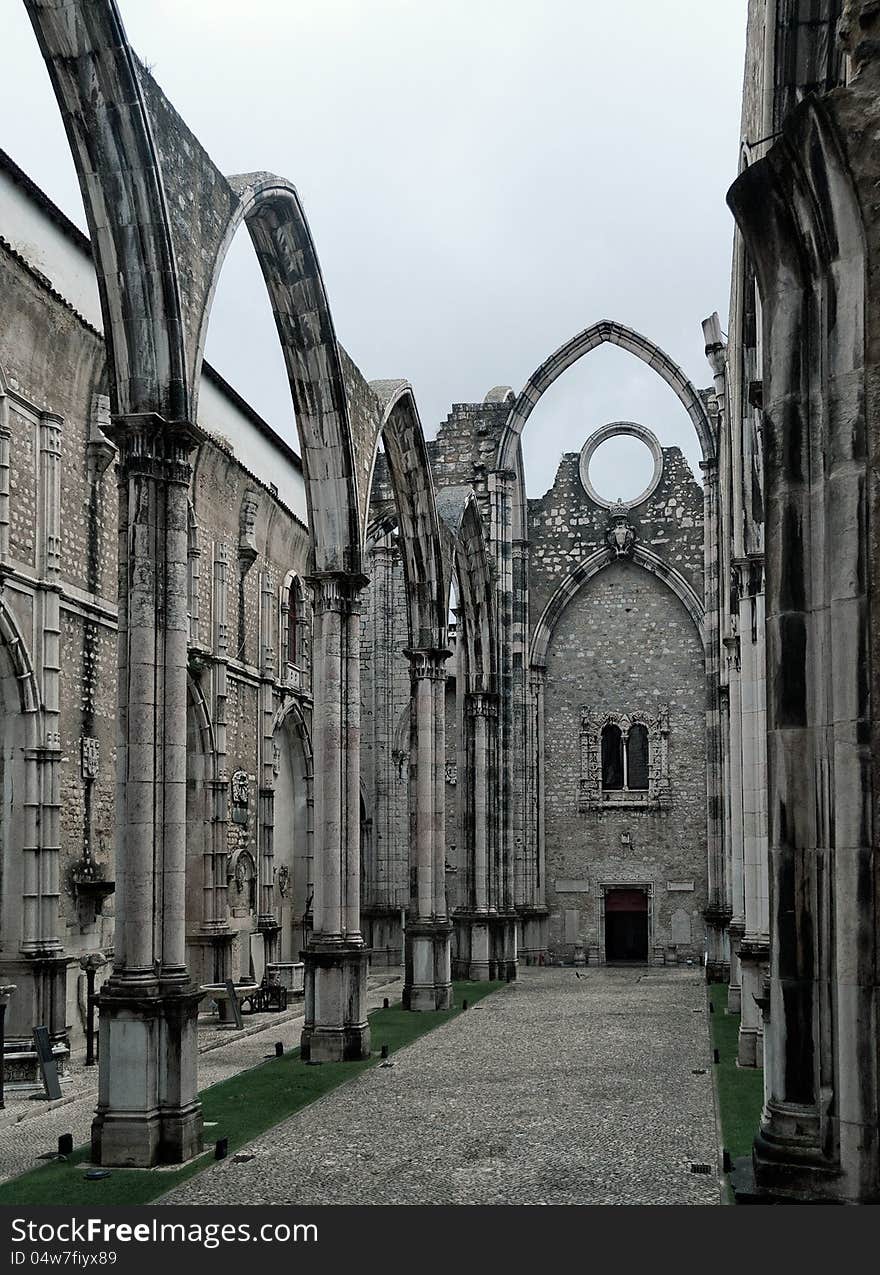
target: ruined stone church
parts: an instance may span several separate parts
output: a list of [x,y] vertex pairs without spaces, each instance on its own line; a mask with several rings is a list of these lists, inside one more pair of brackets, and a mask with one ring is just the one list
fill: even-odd
[[[736,223],[729,316],[704,318],[706,374],[699,386],[649,336],[594,315],[520,387],[492,386],[480,403],[456,403],[428,441],[407,379],[368,382],[338,340],[312,234],[294,184],[268,172],[223,176],[128,44],[115,0],[24,0],[52,82],[78,173],[90,234],[83,236],[10,157],[0,152],[0,992],[6,997],[6,1083],[35,1080],[34,1026],[45,1025],[59,1065],[84,1049],[88,977],[97,971],[101,1058],[92,1158],[103,1166],[183,1162],[202,1148],[195,1023],[206,988],[303,974],[303,1054],[315,1061],[364,1058],[371,1050],[365,988],[368,968],[404,966],[403,1003],[414,1012],[449,1008],[454,978],[515,980],[523,964],[701,964],[740,1014],[739,1065],[764,1069],[765,1104],[753,1151],[754,1195],[768,1199],[880,1202],[880,1094],[877,811],[880,594],[880,220],[876,137],[880,121],[880,7],[872,0],[749,0],[741,137],[727,198]],[[607,342],[646,363],[680,400],[703,456],[698,473],[644,421],[608,421],[564,457],[545,496],[527,500],[520,439],[541,396],[577,362]],[[216,283],[235,233],[250,234],[268,291],[293,395],[300,455],[202,357]],[[652,459],[648,485],[626,502],[605,496],[590,471],[596,450],[618,436],[639,439]]]

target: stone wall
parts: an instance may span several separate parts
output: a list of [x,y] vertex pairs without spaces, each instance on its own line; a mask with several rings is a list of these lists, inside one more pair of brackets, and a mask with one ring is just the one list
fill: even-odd
[[[601,884],[648,884],[653,892],[653,959],[699,958],[702,948],[702,911],[706,903],[705,691],[700,640],[690,616],[666,585],[634,563],[620,560],[600,573],[568,604],[554,632],[548,653],[545,689],[547,904],[550,910],[550,950],[568,960],[577,948],[600,960]],[[670,809],[580,810],[579,799],[582,773],[581,710],[586,705],[593,711],[656,713],[668,705]],[[683,911],[691,938],[671,952],[673,914]],[[693,885],[691,890],[669,890],[669,883]]]
[[[612,514],[587,495],[580,480],[578,454],[563,455],[553,487],[542,499],[529,501],[529,589],[532,631],[562,583],[579,564],[593,558],[597,572],[575,587],[553,625],[546,650],[532,654],[544,671],[543,761],[547,908],[551,959],[604,961],[604,887],[632,884],[647,890],[649,903],[649,958],[655,962],[697,960],[702,958],[707,890],[705,674],[702,640],[693,616],[662,576],[673,571],[681,591],[702,598],[703,494],[678,448],[663,448],[661,478],[645,502],[625,512],[637,551],[651,554],[657,573],[629,555],[613,556],[606,539]],[[664,800],[646,805],[590,807],[585,797],[589,753],[582,719],[585,708],[592,715],[641,713],[658,720],[669,711]],[[659,736],[652,744],[652,765],[659,756]]]

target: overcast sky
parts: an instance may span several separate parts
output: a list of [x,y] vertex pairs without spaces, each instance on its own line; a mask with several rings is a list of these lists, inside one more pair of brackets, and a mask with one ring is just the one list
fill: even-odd
[[[702,348],[701,320],[717,308],[726,330],[732,222],[723,199],[737,166],[746,0],[284,0],[121,0],[121,11],[134,47],[222,171],[269,169],[293,180],[300,192],[319,253],[339,338],[368,378],[405,377],[411,380],[429,438],[455,402],[479,401],[497,383],[519,390],[536,367],[571,335],[601,318],[617,319],[650,337],[676,359],[699,387],[712,381]],[[523,435],[529,494],[538,496],[551,484],[561,452],[578,450],[590,433],[609,420],[636,420],[654,429],[663,443],[680,445],[695,468],[700,453],[687,415],[656,374],[616,348],[601,347],[557,381],[535,410]],[[83,229],[81,200],[56,106],[22,0],[0,0],[3,74],[0,78],[0,144]],[[235,241],[220,282],[206,350],[210,361],[286,436],[295,439],[290,397],[265,293],[245,231]],[[645,486],[636,457],[620,442],[598,452],[590,474],[604,495],[627,494],[628,485]]]

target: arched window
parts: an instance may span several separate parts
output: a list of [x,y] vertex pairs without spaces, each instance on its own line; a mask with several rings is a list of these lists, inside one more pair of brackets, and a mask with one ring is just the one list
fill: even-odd
[[634,723],[630,728],[626,742],[626,787],[630,790],[648,790],[648,732],[646,726],[640,723]]
[[289,585],[287,603],[287,663],[296,664],[298,657],[298,626],[301,621],[298,582],[294,576]]
[[601,741],[602,787],[606,790],[618,790],[624,788],[623,740],[620,728],[613,724],[607,724],[602,730]]
[[668,809],[672,806],[668,753],[669,705],[660,705],[655,715],[640,709],[627,711],[582,709],[580,738],[581,772],[579,782],[578,809],[584,811],[613,808]]

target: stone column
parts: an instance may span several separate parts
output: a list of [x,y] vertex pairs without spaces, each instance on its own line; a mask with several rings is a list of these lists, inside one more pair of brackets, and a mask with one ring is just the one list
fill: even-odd
[[471,866],[469,875],[471,888],[466,915],[469,957],[468,978],[477,981],[487,981],[490,976],[490,944],[489,917],[491,902],[491,859],[493,843],[493,823],[495,814],[492,779],[492,741],[490,737],[497,715],[496,697],[485,692],[470,692],[466,699],[466,715],[469,751],[468,767],[469,795],[467,816],[469,851]]
[[700,462],[704,478],[704,633],[706,676],[707,841],[708,859],[708,904],[704,914],[707,926],[707,981],[727,981],[729,974],[729,952],[728,929],[731,913],[723,840],[723,799],[721,777],[721,732],[719,706],[719,681],[720,647],[718,623],[718,476],[716,460],[712,458]]
[[445,665],[449,650],[419,650],[407,652],[411,667],[410,820],[410,871],[411,893],[406,932],[404,1007],[414,1010],[432,1010],[452,1008],[450,941],[452,928],[448,921],[445,886]]
[[275,652],[273,637],[276,630],[275,618],[275,591],[269,574],[263,571],[260,576],[260,683],[259,698],[261,725],[259,802],[260,806],[260,844],[258,929],[263,935],[265,962],[276,961],[280,927],[275,908],[274,824],[275,764],[274,722],[275,714],[274,688],[275,670]]
[[185,424],[172,424],[152,414],[116,418],[113,429],[119,449],[119,597],[116,862],[117,916],[114,969],[100,996],[100,1060],[98,1106],[92,1129],[92,1157],[98,1164],[145,1167],[162,1162],[179,1163],[200,1152],[202,1144],[202,1116],[197,1094],[197,1010],[200,992],[190,982],[185,965],[187,578],[187,491],[191,476],[190,453],[196,439],[196,430]]
[[728,989],[728,1011],[737,1014],[741,1012],[741,980],[739,956],[739,944],[745,929],[745,909],[743,855],[743,771],[742,706],[739,636],[734,634],[723,639],[727,655],[727,675],[728,701],[727,708],[725,797],[727,816],[725,834],[730,875],[730,887],[732,916],[729,929],[730,947],[730,979]]
[[743,587],[740,608],[741,612],[743,664],[743,752],[744,890],[744,927],[740,950],[742,990],[742,1013],[739,1036],[738,1057],[741,1067],[763,1067],[763,1016],[761,1006],[763,982],[769,967],[769,897],[767,847],[767,791],[765,657],[765,618],[762,559],[754,555],[743,566]]
[[211,831],[205,879],[206,898],[204,930],[210,936],[213,952],[212,981],[222,982],[231,976],[233,934],[228,921],[227,865],[228,853],[227,833],[229,785],[227,770],[227,731],[228,589],[229,551],[226,545],[217,542],[214,547],[212,574],[212,640],[213,657],[210,668],[212,708],[215,752],[211,784]]
[[60,936],[60,804],[59,765],[61,753],[60,722],[60,615],[61,465],[62,417],[50,412],[41,412],[39,428],[39,465],[37,485],[38,562],[42,585],[35,597],[37,623],[41,635],[40,668],[42,688],[42,738],[25,752],[25,838],[22,846],[23,868],[23,925],[21,949],[33,981],[32,1022],[47,1026],[51,1036],[66,1052],[66,961]]
[[302,1035],[302,1057],[311,1061],[337,1061],[369,1057],[370,1033],[366,1011],[366,988],[368,956],[360,930],[359,776],[360,770],[360,593],[367,581],[361,574],[334,573],[310,578],[314,594],[313,662],[314,838],[315,866],[314,928],[305,953],[305,1023]]

